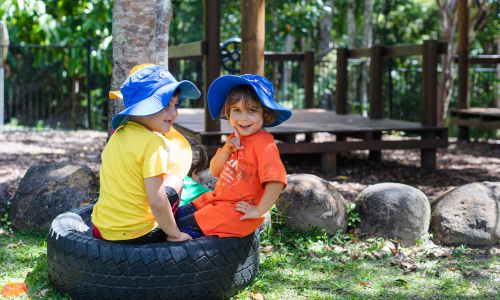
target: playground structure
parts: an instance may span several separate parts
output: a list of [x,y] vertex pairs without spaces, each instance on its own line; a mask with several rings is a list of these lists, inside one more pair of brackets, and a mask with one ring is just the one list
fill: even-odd
[[[470,0],[459,0],[458,7],[458,39],[457,56],[454,61],[458,63],[458,109],[450,109],[450,124],[458,125],[458,138],[462,140],[469,140],[469,127],[475,127],[496,129],[500,129],[500,123],[493,121],[500,121],[500,108],[470,108],[470,101],[469,76],[469,64],[500,64],[500,55],[480,56],[470,56],[469,42],[470,8]],[[478,120],[469,120],[471,119],[480,119]]]
[[[421,166],[425,169],[436,169],[436,148],[446,148],[448,144],[448,127],[437,126],[437,72],[438,56],[446,53],[446,43],[440,43],[434,40],[424,41],[423,45],[384,46],[376,45],[370,48],[358,49],[337,48],[337,69],[336,112],[319,109],[314,109],[314,51],[308,51],[301,53],[286,53],[264,52],[261,43],[264,39],[264,31],[259,25],[264,22],[263,1],[242,1],[241,74],[251,73],[263,75],[263,61],[284,60],[304,60],[305,98],[305,109],[293,111],[292,119],[277,127],[267,129],[276,139],[284,142],[277,144],[281,154],[289,154],[322,153],[322,169],[326,176],[335,176],[338,153],[343,151],[370,150],[369,158],[377,163],[381,161],[381,149],[421,149]],[[204,60],[205,68],[205,109],[181,109],[175,127],[183,134],[201,140],[208,148],[209,155],[213,155],[220,146],[222,136],[230,134],[233,130],[226,123],[212,120],[206,104],[206,94],[211,83],[220,76],[221,65],[220,32],[220,1],[204,1],[205,41],[169,47],[169,61],[182,59],[191,60]],[[422,118],[421,123],[384,119],[382,117],[383,106],[382,97],[383,57],[422,55],[423,59]],[[347,68],[348,58],[370,57],[370,107],[369,118],[347,114]],[[383,140],[381,135],[392,131],[402,131],[418,135],[421,139]],[[336,136],[336,142],[312,143],[312,133],[328,132]],[[305,142],[296,143],[296,136],[300,133],[305,133]],[[255,22],[244,22],[249,18]],[[251,51],[253,56],[248,56]]]

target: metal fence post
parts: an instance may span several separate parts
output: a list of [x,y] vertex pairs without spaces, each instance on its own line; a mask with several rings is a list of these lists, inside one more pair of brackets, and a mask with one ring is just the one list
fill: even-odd
[[91,81],[92,77],[91,70],[91,50],[92,52],[91,45],[91,39],[87,39],[87,104],[88,124],[88,129],[92,129],[91,120]]

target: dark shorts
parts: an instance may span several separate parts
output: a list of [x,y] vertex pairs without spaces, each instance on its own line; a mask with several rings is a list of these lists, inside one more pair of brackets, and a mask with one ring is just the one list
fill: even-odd
[[[189,203],[189,204],[179,207],[176,212],[174,216],[178,227],[180,231],[189,234],[193,238],[198,238],[204,235],[195,220],[194,214],[197,210],[193,203]],[[135,244],[133,245],[141,244],[165,242],[168,235],[158,226],[148,233],[140,237],[133,239],[128,240],[124,240],[112,241],[113,242],[124,244]],[[94,225],[94,236],[104,240],[101,236],[97,228]]]

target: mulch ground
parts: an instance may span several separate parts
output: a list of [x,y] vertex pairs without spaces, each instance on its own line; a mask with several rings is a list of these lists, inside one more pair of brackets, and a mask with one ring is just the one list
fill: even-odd
[[[342,194],[348,202],[352,202],[360,192],[369,185],[385,182],[396,182],[411,185],[421,190],[431,199],[451,188],[473,182],[489,181],[500,182],[500,140],[482,140],[464,143],[451,139],[448,149],[438,149],[437,171],[426,171],[419,168],[420,150],[382,150],[383,163],[376,164],[368,160],[368,151],[360,151],[340,154],[337,160],[339,164],[336,177],[325,177],[321,172],[321,155],[284,155],[282,158],[288,174],[310,173],[330,181]],[[32,165],[68,161],[86,165],[98,174],[101,163],[100,155],[105,145],[107,134],[103,132],[87,131],[49,131],[45,132],[8,132],[0,133],[0,184],[4,184],[13,197],[24,174]]]

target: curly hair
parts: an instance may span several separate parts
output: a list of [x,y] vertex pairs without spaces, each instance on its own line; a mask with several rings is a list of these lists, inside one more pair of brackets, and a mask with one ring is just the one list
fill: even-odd
[[230,108],[241,100],[245,108],[249,109],[252,103],[252,102],[256,102],[259,106],[263,108],[263,113],[264,125],[270,125],[276,120],[277,116],[275,111],[268,108],[264,106],[253,88],[249,85],[239,85],[232,88],[227,95],[226,100],[222,109],[221,116],[229,119],[230,115]]

